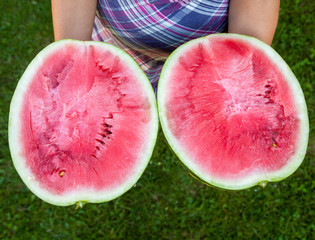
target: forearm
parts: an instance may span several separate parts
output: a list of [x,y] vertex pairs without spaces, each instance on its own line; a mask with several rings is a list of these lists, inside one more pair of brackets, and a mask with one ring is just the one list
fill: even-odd
[[275,32],[278,21],[280,0],[230,0],[229,12],[228,29],[228,33],[235,33],[242,34],[255,37],[261,40],[270,45],[272,42]]
[[51,0],[53,21],[54,35],[56,41],[62,39],[92,40],[91,39],[96,9],[97,0]]

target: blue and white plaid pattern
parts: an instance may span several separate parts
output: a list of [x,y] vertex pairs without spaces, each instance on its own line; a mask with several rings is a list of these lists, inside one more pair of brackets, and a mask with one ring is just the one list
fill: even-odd
[[226,29],[229,0],[98,0],[98,15],[95,20],[92,38],[94,40],[108,42],[121,48],[131,55],[145,72],[149,78],[155,90],[161,69],[166,58],[171,51],[182,44],[190,40],[210,34],[218,32],[224,32]]

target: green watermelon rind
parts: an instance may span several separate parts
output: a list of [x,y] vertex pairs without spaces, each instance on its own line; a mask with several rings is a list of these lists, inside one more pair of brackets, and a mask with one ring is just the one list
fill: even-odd
[[[120,196],[132,188],[139,179],[147,166],[152,155],[156,140],[159,126],[156,98],[152,87],[147,77],[135,61],[127,53],[115,46],[104,42],[88,41],[85,42],[71,39],[65,39],[50,44],[37,54],[25,71],[18,83],[12,98],[10,106],[8,129],[9,137],[9,144],[12,160],[15,168],[26,186],[37,196],[41,199],[51,204],[61,206],[66,206],[74,204],[81,205],[84,203],[99,203],[112,200]],[[45,58],[47,56],[65,45],[66,44],[78,44],[87,46],[91,45],[104,48],[118,56],[130,66],[136,73],[139,77],[138,78],[147,94],[148,99],[151,105],[152,121],[151,120],[152,130],[149,134],[147,144],[144,148],[143,156],[141,159],[141,163],[128,180],[118,188],[113,191],[95,191],[92,189],[82,189],[77,192],[68,193],[63,196],[53,194],[41,187],[39,183],[25,164],[25,160],[23,156],[22,147],[19,141],[21,130],[21,122],[19,118],[24,97],[32,78]]]
[[[248,188],[257,185],[265,186],[266,182],[274,182],[282,180],[292,175],[301,164],[305,156],[307,148],[309,133],[309,123],[306,103],[302,89],[297,79],[289,67],[279,54],[271,47],[263,42],[253,37],[238,34],[224,33],[219,33],[192,40],[182,45],[173,52],[167,59],[161,73],[157,93],[157,99],[158,109],[161,127],[166,139],[170,146],[181,162],[189,171],[190,174],[200,181],[212,186],[225,189],[234,190],[239,190]],[[169,129],[166,113],[166,106],[165,102],[167,94],[167,82],[168,76],[171,72],[173,67],[177,62],[178,57],[186,50],[199,43],[203,44],[207,41],[211,41],[212,38],[227,38],[245,41],[262,50],[276,64],[288,81],[289,86],[295,92],[295,103],[297,107],[298,115],[300,122],[300,132],[298,141],[297,152],[291,158],[285,166],[279,170],[262,174],[253,172],[252,175],[246,178],[234,180],[232,179],[220,179],[210,176],[202,171],[197,165],[193,163],[183,147],[182,148]]]

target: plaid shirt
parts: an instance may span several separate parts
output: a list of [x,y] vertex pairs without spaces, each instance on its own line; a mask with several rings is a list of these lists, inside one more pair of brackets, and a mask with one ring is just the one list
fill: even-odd
[[156,89],[161,69],[165,60],[171,51],[182,44],[190,40],[210,34],[218,32],[226,31],[229,0],[98,0],[98,13],[95,22],[92,37],[93,40],[107,42],[117,46],[124,50],[134,58],[147,75],[154,89]]

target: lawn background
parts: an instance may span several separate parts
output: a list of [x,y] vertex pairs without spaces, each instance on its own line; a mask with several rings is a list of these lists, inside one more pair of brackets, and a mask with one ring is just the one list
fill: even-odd
[[291,0],[281,1],[280,19],[274,41],[272,46],[286,61],[300,81],[308,105],[311,131],[307,155],[302,165],[292,176],[280,182],[268,184],[266,188],[255,187],[240,191],[225,191],[205,186],[188,175],[166,144],[162,133],[159,133],[158,141],[150,163],[136,186],[122,196],[108,203],[86,205],[81,209],[75,210],[75,206],[58,207],[47,204],[32,194],[23,183],[12,164],[7,141],[7,125],[10,100],[17,83],[26,67],[40,50],[53,41],[50,1],[3,0],[0,4],[1,13],[0,34],[0,61],[0,134],[0,239],[207,239],[315,239],[314,191],[315,145],[314,125],[315,93],[314,62],[315,58],[314,39],[315,28],[314,17],[315,5],[314,0]]

